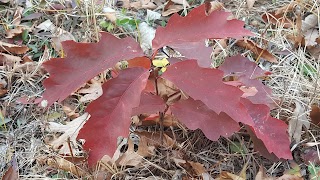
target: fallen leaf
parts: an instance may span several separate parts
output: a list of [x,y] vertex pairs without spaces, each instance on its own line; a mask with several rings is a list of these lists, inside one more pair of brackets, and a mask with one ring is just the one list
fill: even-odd
[[301,134],[303,129],[303,126],[308,129],[310,128],[310,123],[307,117],[306,116],[306,109],[302,106],[300,102],[296,101],[294,101],[296,106],[292,116],[290,119],[289,124],[288,131],[291,141],[293,141],[293,140],[297,143],[299,143],[301,138]]
[[48,158],[46,161],[47,165],[52,167],[55,168],[68,172],[78,177],[79,178],[83,178],[90,177],[90,174],[83,169],[78,166],[77,166],[71,162],[59,157],[55,156],[54,157]]
[[0,52],[3,52],[15,54],[24,54],[30,49],[26,46],[22,46],[11,44],[4,42],[0,41]]
[[238,40],[236,44],[241,47],[251,50],[257,57],[257,61],[260,57],[264,59],[265,59],[270,62],[276,63],[278,62],[276,58],[269,52],[265,49],[260,48],[259,46],[252,41],[250,40]]
[[264,167],[260,166],[259,170],[255,177],[255,180],[274,180],[276,179],[272,177],[268,177],[266,174]]
[[264,22],[272,24],[278,26],[276,27],[292,28],[294,25],[294,23],[289,19],[283,15],[282,14],[270,13],[266,12],[262,17],[262,18],[264,21]]
[[48,143],[53,146],[53,149],[57,151],[61,154],[70,154],[70,151],[68,139],[70,138],[70,143],[72,150],[74,154],[78,154],[81,152],[78,148],[76,137],[77,137],[80,129],[81,129],[85,122],[90,116],[86,113],[81,116],[75,119],[70,122],[67,122],[66,125],[61,124],[53,122],[49,122],[49,127],[48,125],[47,130],[50,132],[59,132],[63,133],[59,138],[54,140]]
[[101,96],[103,94],[102,85],[104,82],[103,77],[99,76],[94,77],[96,78],[91,79],[89,83],[87,83],[87,86],[80,89],[77,92],[81,94],[85,94],[78,100],[81,102],[87,102],[95,100]]
[[201,163],[191,161],[187,161],[192,167],[195,172],[197,176],[200,176],[204,173],[206,173],[206,169],[204,167]]
[[245,178],[239,176],[225,171],[222,171],[219,175],[219,177],[215,179],[218,180],[245,180]]
[[178,12],[184,9],[185,8],[181,5],[172,4],[168,6],[169,7],[163,8],[166,10],[162,12],[162,16],[163,16],[165,17]]
[[311,107],[311,111],[309,117],[310,115],[311,121],[312,123],[316,125],[319,125],[320,121],[320,110],[319,106],[315,105],[312,105]]
[[305,45],[308,46],[313,46],[319,44],[315,41],[320,37],[319,30],[317,29],[310,29],[305,32],[303,32],[304,37],[305,41]]
[[[136,68],[129,68],[121,71],[117,77],[106,82],[102,87],[104,94],[89,104],[86,110],[91,116],[91,117],[81,130],[77,138],[78,139],[86,139],[83,148],[89,152],[88,165],[92,167],[105,155],[112,157],[117,147],[117,138],[120,136],[127,137],[129,133],[130,120],[132,113],[132,108],[137,107],[140,101],[140,96],[139,96],[145,87],[148,78],[150,73],[147,69],[135,67]],[[99,134],[99,136],[95,135]]]
[[301,0],[296,0],[298,1],[292,1],[288,4],[287,4],[282,7],[277,9],[275,13],[276,15],[285,14],[286,14],[293,11],[294,7],[297,6],[300,1]]

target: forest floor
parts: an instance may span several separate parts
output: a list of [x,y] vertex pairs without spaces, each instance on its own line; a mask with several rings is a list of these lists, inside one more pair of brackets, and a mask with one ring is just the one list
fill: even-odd
[[[84,114],[89,101],[80,101],[83,94],[72,95],[60,104],[56,103],[45,110],[36,104],[25,103],[26,98],[37,99],[45,92],[41,82],[49,76],[42,67],[42,63],[52,58],[64,56],[61,41],[72,40],[79,42],[99,42],[99,32],[105,31],[121,37],[128,36],[136,37],[135,34],[140,30],[138,24],[147,21],[152,29],[165,24],[173,13],[185,14],[204,2],[189,0],[144,0],[138,1],[120,0],[112,2],[100,0],[0,0],[0,176],[4,179],[77,179],[81,177],[88,179],[235,179],[320,179],[320,159],[319,146],[320,100],[319,80],[320,60],[320,4],[319,0],[275,0],[271,1],[237,0],[212,1],[220,8],[233,13],[234,18],[245,21],[245,27],[254,33],[255,37],[248,37],[252,42],[251,47],[240,47],[229,41],[218,41],[213,47],[214,61],[239,53],[258,63],[260,67],[271,72],[270,77],[263,82],[273,90],[272,98],[279,104],[270,114],[288,123],[293,160],[270,160],[263,157],[253,149],[253,144],[247,133],[243,129],[228,138],[222,137],[217,141],[211,141],[199,130],[191,131],[180,125],[171,128],[183,151],[153,144],[154,152],[153,157],[133,158],[122,166],[111,166],[101,163],[93,170],[87,168],[86,157],[81,153],[72,156],[61,155],[61,148],[66,148],[65,143],[69,144],[78,128],[67,123]],[[159,125],[145,127],[146,132],[159,133]],[[270,63],[268,58],[276,58],[277,63]],[[150,24],[150,18],[158,17]],[[260,57],[267,52],[272,55]]]

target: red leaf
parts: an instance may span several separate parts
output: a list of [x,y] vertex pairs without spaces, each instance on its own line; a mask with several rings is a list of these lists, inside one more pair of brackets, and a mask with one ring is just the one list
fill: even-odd
[[290,149],[290,142],[288,137],[287,130],[288,126],[282,121],[278,119],[271,117],[269,114],[270,109],[266,105],[258,104],[252,104],[249,100],[242,98],[241,101],[246,107],[248,111],[254,122],[252,129],[255,134],[258,138],[262,140],[269,153],[273,153],[279,158],[292,159],[292,155]]
[[85,139],[86,141],[83,147],[89,152],[89,157],[88,162],[91,167],[106,154],[112,157],[117,147],[117,137],[121,136],[125,137],[129,134],[130,119],[132,112],[132,108],[139,106],[140,97],[139,95],[145,87],[149,73],[147,69],[135,67],[123,70],[117,77],[106,82],[103,86],[103,95],[93,102],[87,107],[87,111],[90,113],[91,117],[79,132],[78,139]]
[[243,92],[236,87],[224,84],[222,80],[223,76],[223,72],[218,69],[200,68],[195,60],[188,60],[180,62],[176,63],[168,67],[166,72],[164,73],[162,77],[174,83],[176,86],[196,100],[200,100],[211,109],[217,113],[224,112],[236,121],[245,123],[253,126],[253,122],[246,109],[240,102],[240,97],[242,96]]
[[147,92],[143,92],[141,95],[140,102],[139,106],[133,109],[132,115],[136,115],[145,113],[150,114],[161,112],[165,111],[166,105],[163,100],[159,96],[151,94],[152,93]]
[[223,64],[218,68],[223,71],[225,76],[230,75],[234,75],[238,77],[238,81],[242,82],[245,85],[249,87],[254,87],[259,91],[253,96],[246,97],[253,103],[256,104],[265,104],[272,108],[273,106],[274,108],[274,102],[270,97],[271,93],[272,95],[272,90],[268,87],[263,84],[260,80],[259,80],[255,78],[267,76],[266,75],[267,72],[263,70],[254,63],[250,61],[246,58],[239,55],[236,56],[227,58]]
[[179,121],[186,125],[189,129],[194,130],[200,128],[207,138],[214,141],[219,139],[218,138],[221,136],[227,137],[231,135],[240,129],[239,124],[231,118],[226,114],[222,112],[219,115],[210,109],[204,104],[198,100],[196,101],[191,98],[176,103],[170,107],[173,114],[175,116],[179,119]]
[[182,17],[175,13],[169,20],[166,27],[159,27],[156,31],[155,37],[153,41],[153,49],[156,50],[164,46],[169,46],[173,48],[182,47],[187,47],[189,46],[187,42],[202,42],[206,39],[213,38],[211,39],[228,38],[226,37],[235,38],[240,38],[244,36],[248,36],[253,35],[251,32],[243,28],[244,22],[237,20],[226,20],[230,14],[226,12],[220,11],[213,11],[208,17],[205,12],[205,3],[197,8],[194,8],[186,17]]
[[54,58],[48,61],[43,64],[45,68],[50,74],[50,78],[46,79],[43,84],[45,86],[46,90],[43,95],[43,99],[47,100],[49,106],[56,101],[60,102],[70,95],[86,82],[91,79],[99,73],[113,66],[120,60],[129,59],[144,55],[138,43],[129,37],[123,39],[119,39],[108,33],[102,33],[101,40],[97,43],[79,43],[71,41],[66,41],[62,43],[64,51],[68,56],[65,58]]

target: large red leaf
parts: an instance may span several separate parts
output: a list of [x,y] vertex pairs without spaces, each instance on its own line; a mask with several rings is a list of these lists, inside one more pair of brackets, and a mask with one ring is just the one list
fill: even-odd
[[[230,13],[222,11],[214,11],[210,14],[206,16],[205,9],[206,11],[205,4],[193,9],[187,16],[183,17],[179,16],[178,14],[174,14],[169,20],[166,27],[159,27],[156,31],[155,37],[152,42],[153,50],[156,50],[164,46],[169,46],[174,49],[186,52],[187,49],[192,49],[192,46],[194,46],[202,51],[196,52],[198,51],[192,51],[192,55],[191,53],[185,54],[181,52],[186,58],[192,59],[194,58],[200,61],[204,61],[203,63],[205,64],[210,61],[210,57],[206,57],[203,59],[204,54],[202,52],[205,51],[207,52],[207,50],[204,43],[205,39],[209,39],[232,38],[240,38],[244,36],[248,36],[253,35],[251,32],[243,28],[244,26],[244,22],[235,19],[231,20],[227,20],[230,15]],[[200,44],[202,47],[201,49]]]
[[150,72],[146,69],[137,67],[123,70],[117,77],[106,82],[103,86],[103,95],[96,100],[89,104],[86,111],[90,113],[91,117],[79,132],[78,139],[85,139],[84,149],[89,152],[89,157],[88,162],[91,167],[93,165],[106,154],[112,157],[117,147],[117,137],[121,136],[126,137],[129,132],[130,120],[133,108],[138,106],[140,101],[140,95],[145,86]]
[[239,81],[243,83],[246,86],[250,87],[254,87],[259,91],[253,96],[246,97],[253,103],[256,104],[265,104],[269,106],[270,107],[274,107],[274,102],[271,98],[272,90],[268,87],[266,86],[259,80],[256,78],[266,76],[267,72],[263,70],[254,63],[250,61],[246,58],[239,55],[236,56],[227,58],[225,62],[218,68],[224,72],[224,75],[228,75],[237,76]]
[[196,100],[200,100],[211,109],[217,113],[224,112],[237,122],[242,122],[253,126],[253,122],[245,107],[240,102],[240,97],[242,96],[243,92],[236,87],[224,84],[222,80],[223,76],[223,72],[218,69],[202,68],[198,66],[197,61],[193,60],[185,60],[187,61],[178,62],[168,67],[166,71],[162,77],[174,83],[176,86]]
[[242,98],[241,101],[246,107],[248,111],[254,122],[254,124],[251,129],[259,139],[263,142],[269,153],[273,153],[279,158],[292,159],[292,155],[290,149],[290,143],[289,138],[287,132],[287,128],[288,128],[287,124],[280,120],[272,117],[268,114],[270,110],[268,106],[261,104],[254,104],[246,99]]
[[43,95],[43,99],[47,100],[49,106],[58,100],[60,102],[75,91],[81,86],[99,73],[109,68],[114,66],[116,62],[126,59],[130,59],[139,56],[143,56],[143,53],[138,43],[129,37],[123,39],[119,39],[112,35],[107,33],[102,33],[102,37],[98,43],[79,43],[72,41],[66,41],[62,43],[64,51],[66,54],[66,58],[54,58],[48,61],[43,64],[45,68],[50,74],[50,78],[46,79],[43,84],[46,89]]
[[176,116],[179,120],[181,122],[186,125],[189,129],[194,130],[200,128],[205,135],[208,139],[215,141],[221,136],[228,137],[240,129],[239,124],[231,118],[226,114],[222,112],[219,115],[210,109],[204,104],[200,101],[189,98],[189,99],[177,102],[178,103],[173,104],[170,108],[174,116]]
[[139,106],[134,108],[132,114],[132,115],[136,115],[146,113],[151,114],[155,113],[162,112],[165,110],[166,106],[165,102],[163,100],[160,96],[154,95],[149,92],[146,92],[146,91],[141,94],[141,97]]

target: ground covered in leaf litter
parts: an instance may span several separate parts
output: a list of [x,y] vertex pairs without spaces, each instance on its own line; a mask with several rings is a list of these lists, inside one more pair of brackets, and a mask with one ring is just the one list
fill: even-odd
[[[201,131],[188,131],[179,123],[168,118],[167,130],[164,137],[164,143],[160,144],[160,134],[158,125],[141,127],[144,133],[132,135],[128,142],[121,141],[118,153],[137,149],[141,155],[145,152],[145,157],[127,157],[118,161],[121,166],[111,167],[103,163],[93,172],[88,170],[80,147],[68,147],[76,137],[75,133],[87,117],[85,106],[100,93],[99,87],[109,74],[107,72],[92,80],[74,95],[60,104],[55,104],[46,111],[32,104],[23,104],[26,97],[35,99],[43,94],[43,88],[40,83],[48,76],[42,68],[41,63],[53,57],[63,56],[60,42],[64,40],[76,40],[82,42],[94,42],[99,40],[99,31],[108,31],[120,37],[129,35],[137,38],[137,31],[147,34],[154,27],[165,24],[171,13],[178,12],[183,15],[193,8],[199,6],[200,2],[172,1],[146,1],[140,2],[118,1],[114,4],[103,4],[103,2],[54,1],[50,2],[18,1],[0,0],[1,16],[1,67],[0,71],[1,115],[1,175],[5,178],[66,178],[89,177],[94,178],[112,177],[116,179],[138,179],[142,178],[157,179],[188,179],[192,178],[205,179],[215,178],[226,179],[267,179],[267,177],[295,178],[316,179],[319,172],[319,157],[317,151],[319,112],[318,82],[319,62],[319,8],[316,1],[278,1],[274,2],[262,1],[249,5],[255,1],[240,2],[234,1],[213,2],[218,6],[223,6],[237,18],[245,21],[246,27],[257,35],[246,41],[220,40],[213,44],[213,66],[219,65],[224,58],[239,52],[257,62],[262,68],[272,71],[272,76],[264,81],[273,91],[273,98],[280,106],[272,111],[272,115],[289,123],[289,133],[291,137],[294,161],[271,161],[264,158],[254,151],[247,132],[242,131],[228,138],[222,138],[215,142],[206,139]],[[148,36],[144,39],[140,39],[142,45],[148,48]],[[73,149],[74,157],[60,155]],[[153,156],[148,155],[148,151],[153,151]],[[139,137],[139,144],[135,143]]]

